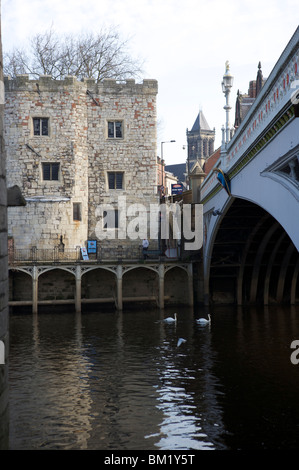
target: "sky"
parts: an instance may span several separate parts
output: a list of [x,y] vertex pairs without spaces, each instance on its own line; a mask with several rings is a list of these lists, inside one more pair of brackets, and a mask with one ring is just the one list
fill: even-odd
[[268,76],[298,26],[298,0],[99,0],[2,0],[1,10],[3,51],[9,51],[16,47],[25,47],[31,36],[53,28],[59,34],[75,34],[85,32],[98,32],[104,27],[116,26],[123,39],[129,39],[131,55],[144,61],[143,79],[157,79],[159,88],[157,100],[158,132],[157,155],[161,156],[161,142],[176,141],[163,145],[163,156],[167,165],[186,162],[186,130],[191,129],[199,111],[203,112],[210,127],[216,130],[215,149],[221,145],[221,127],[225,124],[224,97],[220,86],[225,69],[225,61],[229,61],[234,83],[230,97],[231,107],[230,122],[233,126],[235,102],[238,90],[242,93],[248,93],[249,81],[255,80],[260,60],[264,77]]

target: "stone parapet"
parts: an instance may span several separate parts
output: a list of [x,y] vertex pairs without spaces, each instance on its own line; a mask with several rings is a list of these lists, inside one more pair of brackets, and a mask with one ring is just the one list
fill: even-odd
[[91,78],[87,78],[80,82],[75,76],[67,76],[62,80],[55,80],[49,75],[41,75],[38,80],[30,78],[29,74],[20,74],[13,78],[9,76],[4,77],[5,92],[20,91],[30,91],[34,92],[43,91],[48,91],[57,92],[66,88],[75,87],[82,90],[89,90],[95,93],[114,93],[151,94],[158,94],[158,84],[157,80],[151,79],[145,79],[140,83],[136,83],[135,79],[129,79],[120,81],[115,79],[104,79],[103,81],[99,82]]

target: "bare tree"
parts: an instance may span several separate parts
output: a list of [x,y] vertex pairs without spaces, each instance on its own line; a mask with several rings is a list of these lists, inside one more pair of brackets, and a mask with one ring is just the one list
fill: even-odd
[[18,74],[30,74],[33,78],[37,78],[41,75],[51,75],[53,79],[61,79],[67,75],[73,75],[79,79],[88,78],[94,78],[98,81],[108,78],[114,78],[120,80],[128,78],[136,78],[142,73],[142,64],[140,60],[131,58],[128,48],[128,40],[122,40],[119,33],[114,26],[107,30],[103,30],[96,34],[89,33],[78,35],[67,35],[59,36],[51,29],[43,33],[37,34],[30,39],[30,46],[28,51],[20,48],[15,48],[9,53],[4,53],[4,74],[14,77]]

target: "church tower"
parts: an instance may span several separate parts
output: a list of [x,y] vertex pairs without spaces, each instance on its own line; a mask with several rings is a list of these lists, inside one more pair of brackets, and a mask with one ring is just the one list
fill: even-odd
[[190,173],[194,164],[198,161],[202,168],[205,161],[214,151],[215,132],[215,128],[211,130],[202,111],[200,110],[191,130],[189,132],[188,128],[186,132],[187,138],[187,173]]

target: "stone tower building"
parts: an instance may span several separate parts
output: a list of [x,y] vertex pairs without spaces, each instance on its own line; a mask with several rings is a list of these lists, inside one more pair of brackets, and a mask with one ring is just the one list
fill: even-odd
[[[118,240],[118,202],[120,195],[128,206],[134,203],[148,204],[157,202],[156,147],[156,106],[157,84],[156,80],[145,80],[140,85],[129,79],[123,84],[110,79],[98,84],[90,78],[80,82],[73,76],[57,82],[48,76],[41,76],[38,81],[29,79],[27,74],[12,79],[5,77],[6,104],[5,109],[5,125],[7,152],[7,177],[9,186],[18,185],[26,201],[26,207],[9,207],[8,220],[8,233],[17,249],[52,249],[59,247],[65,250],[86,246],[88,240],[98,240],[102,249],[114,250],[119,244],[128,249],[141,240]],[[111,208],[112,218],[115,223],[113,232],[110,226],[107,207]],[[99,209],[105,205],[105,212]]]
[[195,121],[191,130],[186,132],[187,138],[187,171],[189,166],[188,175],[192,169],[192,168],[197,161],[199,161],[200,165],[203,166],[204,162],[214,151],[215,129],[211,130],[204,116],[202,111],[200,111]]

